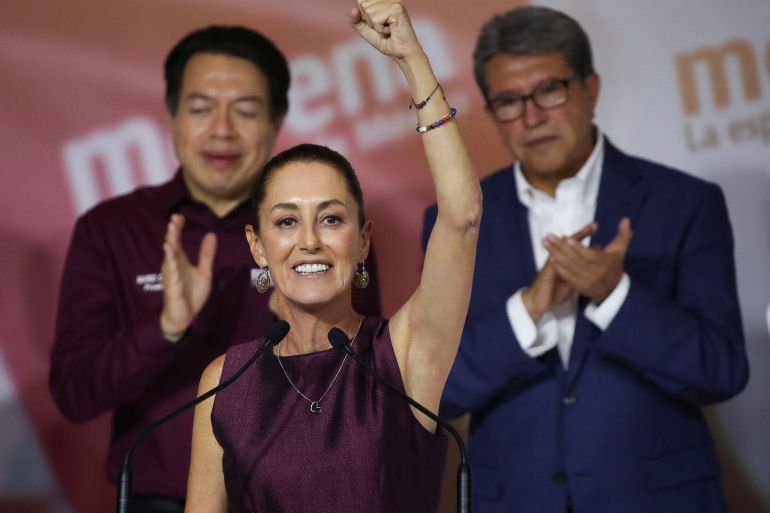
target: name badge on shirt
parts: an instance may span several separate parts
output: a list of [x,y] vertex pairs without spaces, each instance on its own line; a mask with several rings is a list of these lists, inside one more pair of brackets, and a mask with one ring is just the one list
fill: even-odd
[[161,273],[148,273],[144,274],[140,274],[136,276],[136,283],[143,291],[148,292],[155,292],[163,290],[163,281]]

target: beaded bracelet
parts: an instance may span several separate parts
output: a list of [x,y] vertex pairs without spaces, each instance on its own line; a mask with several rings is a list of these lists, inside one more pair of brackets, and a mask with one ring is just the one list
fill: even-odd
[[[420,110],[425,107],[428,102],[436,91],[441,88],[440,83],[436,82],[438,83],[428,96],[422,102],[415,103],[413,99],[410,101],[409,110],[414,106],[416,110]],[[442,91],[443,94],[443,88]]]
[[423,134],[430,130],[434,129],[441,126],[450,121],[456,116],[457,110],[456,108],[452,107],[449,113],[440,119],[433,123],[428,125],[423,126],[417,125],[416,130],[418,133]]

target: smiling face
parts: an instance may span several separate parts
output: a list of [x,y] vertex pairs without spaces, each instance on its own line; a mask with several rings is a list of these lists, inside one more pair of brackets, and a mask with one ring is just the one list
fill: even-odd
[[252,63],[244,59],[224,55],[201,53],[190,58],[184,70],[178,108],[172,120],[172,134],[175,153],[181,164],[185,182],[193,197],[205,204],[221,217],[247,197],[250,188],[260,170],[271,155],[279,123],[273,123],[270,118],[268,83],[263,73]]
[[351,306],[351,283],[357,264],[365,259],[368,254],[371,226],[368,221],[360,228],[358,207],[340,171],[325,163],[295,161],[275,170],[268,179],[266,193],[258,212],[259,226],[258,234],[247,226],[247,237],[257,265],[269,267],[277,293],[290,303],[309,309],[317,309],[331,304],[343,308]]
[[[548,110],[539,108],[531,101],[527,101],[525,112],[520,118],[506,122],[495,121],[499,134],[515,160],[520,162],[524,175],[534,187],[552,193],[561,180],[575,175],[590,156],[594,145],[592,120],[599,92],[599,77],[593,73],[583,81],[571,81],[568,86],[568,100],[562,105]],[[575,71],[568,66],[559,52],[535,55],[521,55],[497,54],[488,61],[486,67],[486,76],[488,83],[488,101],[507,95],[528,95],[539,85],[552,80],[562,80],[574,75]]]

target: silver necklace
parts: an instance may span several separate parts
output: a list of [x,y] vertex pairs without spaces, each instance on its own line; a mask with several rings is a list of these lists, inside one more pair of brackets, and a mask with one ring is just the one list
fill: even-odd
[[[292,388],[303,398],[310,403],[310,411],[315,414],[321,413],[320,403],[332,387],[342,370],[349,355],[346,353],[341,364],[333,378],[319,399],[314,401],[305,395],[293,382],[289,376],[282,363],[280,354],[281,350],[281,345],[279,345],[277,355],[276,353],[279,365]],[[352,346],[360,330],[363,320],[363,318],[359,323],[357,330],[350,343]]]

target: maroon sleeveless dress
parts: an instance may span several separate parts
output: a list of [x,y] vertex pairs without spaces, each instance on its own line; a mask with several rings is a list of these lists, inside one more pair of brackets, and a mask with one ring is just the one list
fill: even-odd
[[[309,404],[289,383],[275,355],[266,353],[228,389],[217,394],[212,414],[213,433],[224,451],[222,464],[231,513],[325,513],[431,513],[437,510],[447,445],[446,435],[429,433],[416,419],[407,403],[379,384],[352,359],[348,357],[337,378],[320,403],[321,413],[311,413]],[[330,350],[281,358],[284,368],[298,389],[313,401],[321,397],[340,367],[344,357],[340,350]],[[389,383],[404,391],[386,320],[368,317],[363,323],[353,345],[354,350]],[[229,378],[262,345],[262,339],[231,347],[227,352],[221,380]]]

